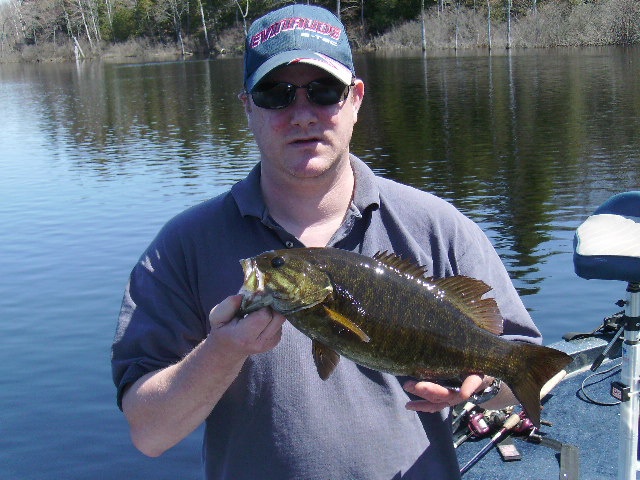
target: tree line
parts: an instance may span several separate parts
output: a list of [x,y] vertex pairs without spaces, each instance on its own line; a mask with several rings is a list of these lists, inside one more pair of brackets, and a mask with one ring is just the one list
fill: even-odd
[[[269,10],[295,2],[284,0],[11,0],[0,5],[0,54],[16,53],[30,46],[55,45],[74,47],[76,56],[96,56],[107,46],[143,39],[154,44],[176,45],[183,54],[190,52],[211,53],[220,52],[223,48],[242,51],[242,36],[238,32],[246,32],[251,21]],[[442,23],[448,31],[452,13],[456,14],[455,27],[457,36],[459,12],[472,13],[487,20],[487,40],[491,40],[491,24],[505,25],[510,36],[511,22],[533,17],[547,5],[563,5],[570,9],[589,5],[611,10],[613,3],[620,11],[618,15],[620,34],[610,43],[634,43],[640,41],[640,9],[638,0],[366,0],[306,0],[306,2],[322,6],[335,12],[344,22],[356,46],[376,45],[371,39],[381,36],[406,22],[421,21],[422,43],[424,49],[430,29],[425,28],[425,19],[429,17],[434,24]],[[225,33],[231,30],[237,33],[230,39],[225,37]]]

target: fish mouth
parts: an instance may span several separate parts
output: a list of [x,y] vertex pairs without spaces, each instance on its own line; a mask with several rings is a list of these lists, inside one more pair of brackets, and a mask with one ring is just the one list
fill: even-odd
[[320,302],[299,305],[295,296],[293,298],[288,292],[274,291],[266,285],[270,277],[259,269],[255,258],[249,258],[240,260],[244,273],[244,281],[238,293],[242,298],[239,315],[243,316],[268,306],[284,315],[288,315],[313,306]]
[[255,259],[250,258],[240,260],[244,273],[244,281],[238,293],[243,296],[240,310],[242,314],[247,314],[269,305],[273,302],[273,297],[266,292],[264,275],[257,267]]

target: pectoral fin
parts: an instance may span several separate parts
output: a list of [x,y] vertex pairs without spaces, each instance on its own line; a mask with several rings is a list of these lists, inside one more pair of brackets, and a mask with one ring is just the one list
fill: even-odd
[[338,364],[340,359],[340,355],[330,348],[323,344],[315,340],[312,343],[312,352],[315,364],[319,375],[322,380],[327,380]]
[[323,305],[324,310],[333,321],[341,328],[346,330],[357,337],[357,338],[366,343],[370,342],[370,337],[359,327],[346,317],[338,312],[327,307]]

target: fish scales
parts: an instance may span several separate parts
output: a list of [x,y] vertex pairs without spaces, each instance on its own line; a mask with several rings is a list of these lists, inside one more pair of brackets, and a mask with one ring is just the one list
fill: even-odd
[[449,384],[460,380],[473,373],[490,375],[500,378],[510,386],[535,424],[540,420],[539,392],[543,385],[571,360],[566,354],[546,347],[518,342],[510,342],[498,336],[502,328],[502,319],[494,300],[480,298],[491,289],[481,281],[461,276],[442,279],[424,278],[424,269],[385,252],[373,258],[334,248],[302,248],[268,252],[242,262],[245,280],[240,292],[243,296],[242,308],[246,314],[267,305],[281,313],[297,328],[313,340],[313,356],[321,378],[328,378],[342,355],[366,367],[397,375],[404,375]]
[[[325,261],[323,269],[331,272],[329,276],[335,288],[334,298],[324,303],[330,309],[341,312],[370,336],[370,342],[353,342],[349,336],[331,329],[312,327],[307,330],[318,328],[323,334],[317,335],[317,339],[332,345],[346,355],[357,355],[361,364],[376,369],[384,369],[396,375],[409,375],[425,379],[450,376],[449,380],[460,379],[461,374],[486,370],[488,362],[494,363],[494,355],[476,356],[480,345],[484,353],[490,347],[494,336],[478,327],[460,311],[455,309],[444,294],[439,298],[427,288],[427,281],[407,276],[384,264],[367,259],[358,263],[346,261],[345,251],[335,249],[330,252],[331,266]],[[326,316],[321,309],[300,310],[288,319],[301,330],[305,330],[305,325],[313,323],[311,316],[318,316],[325,321]],[[457,362],[454,369],[445,360],[455,358]],[[475,336],[486,337],[485,342],[479,342]],[[505,346],[498,344],[499,350],[503,350]],[[462,372],[463,365],[469,366]]]

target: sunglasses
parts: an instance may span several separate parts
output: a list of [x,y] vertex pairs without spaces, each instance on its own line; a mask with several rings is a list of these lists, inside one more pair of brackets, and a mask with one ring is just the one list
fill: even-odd
[[310,81],[307,85],[299,86],[286,82],[264,82],[256,86],[250,94],[255,104],[259,107],[267,109],[283,109],[289,106],[296,98],[296,93],[298,89],[306,89],[308,101],[321,106],[335,105],[345,100],[348,96],[350,88],[355,84],[346,85],[338,81],[330,79]]

